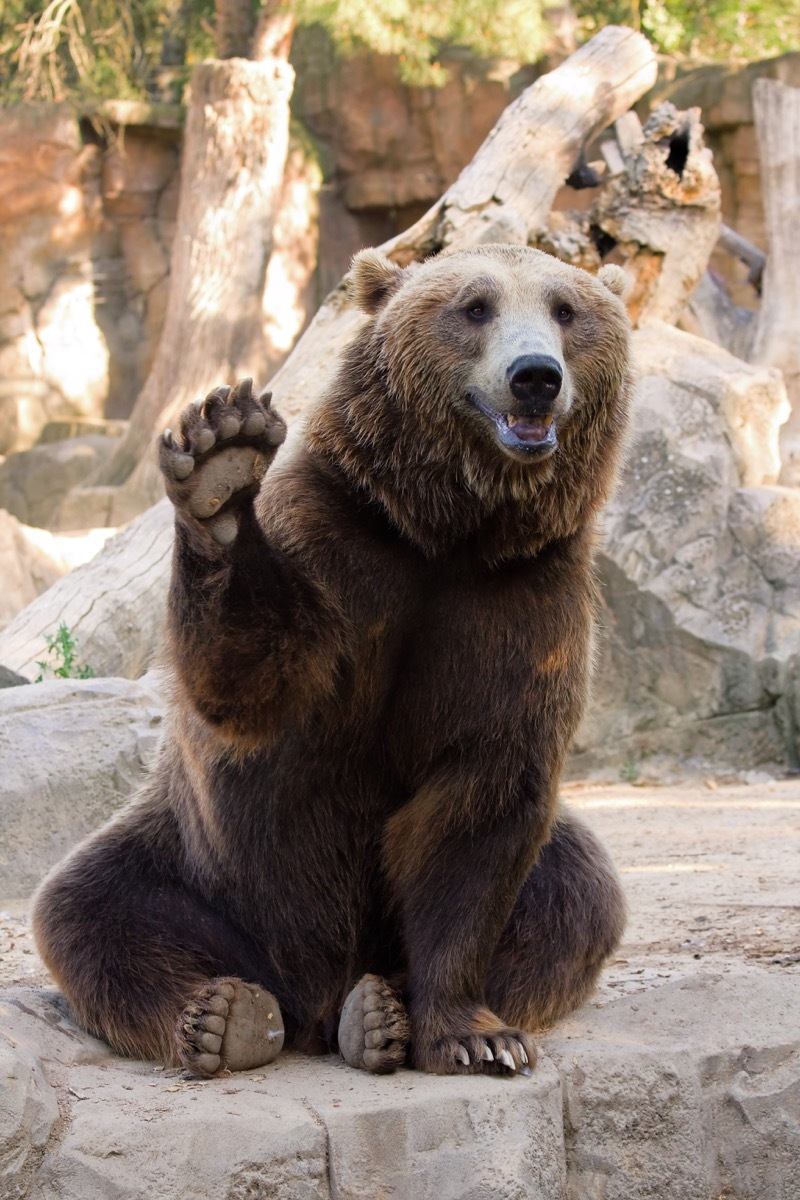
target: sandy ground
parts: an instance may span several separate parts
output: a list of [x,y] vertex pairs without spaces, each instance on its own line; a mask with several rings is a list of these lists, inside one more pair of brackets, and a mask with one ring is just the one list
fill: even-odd
[[[800,843],[800,780],[765,780],[749,784],[719,784],[711,779],[664,787],[573,783],[565,786],[564,799],[595,829],[609,849],[623,879],[629,903],[629,921],[623,945],[607,969],[592,1003],[601,1006],[610,995],[645,991],[676,971],[725,971],[745,960],[771,972],[800,972],[800,891],[797,886]],[[16,985],[40,986],[50,982],[32,941],[25,900],[0,900],[0,987]]]

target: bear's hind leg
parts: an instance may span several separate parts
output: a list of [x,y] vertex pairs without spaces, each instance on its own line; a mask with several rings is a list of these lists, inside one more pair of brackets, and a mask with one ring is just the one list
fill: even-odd
[[488,1005],[508,1022],[528,1030],[544,1028],[583,1003],[594,986],[604,963],[620,942],[625,923],[625,903],[618,877],[604,849],[590,831],[570,813],[560,813],[550,841],[543,848],[535,866],[525,882],[494,954],[487,974],[486,997]]
[[263,964],[250,943],[235,926],[187,887],[163,858],[158,862],[152,841],[125,827],[125,817],[92,837],[47,877],[34,899],[33,928],[40,954],[72,1007],[78,1023],[123,1054],[183,1066],[201,1076],[263,1064],[275,1057],[282,1043],[282,1023],[277,1002],[266,989],[246,980],[262,980]]
[[271,993],[256,985],[247,983],[236,977],[211,979],[199,987],[181,1012],[176,1025],[175,1038],[181,1063],[194,1074],[209,1077],[223,1071],[246,1070],[268,1064],[279,1054],[284,1042],[284,1031],[282,1017],[277,1001]]

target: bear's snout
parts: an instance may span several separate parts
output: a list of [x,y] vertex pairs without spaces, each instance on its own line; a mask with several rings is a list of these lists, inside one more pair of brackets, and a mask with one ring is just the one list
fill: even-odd
[[563,371],[558,361],[549,355],[537,354],[529,354],[517,357],[508,368],[506,373],[508,385],[513,396],[519,402],[520,408],[518,415],[523,416],[543,415],[550,410],[561,389],[563,378]]

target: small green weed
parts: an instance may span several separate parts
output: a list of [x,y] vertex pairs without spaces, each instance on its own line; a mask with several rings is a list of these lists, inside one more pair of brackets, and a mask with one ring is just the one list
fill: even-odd
[[619,771],[620,778],[625,782],[634,783],[638,780],[640,774],[638,765],[634,759],[628,758],[623,763]]
[[63,621],[54,635],[45,635],[45,639],[49,661],[43,660],[36,663],[40,671],[34,682],[42,682],[48,672],[58,678],[74,678],[83,679],[96,677],[94,669],[86,664],[79,664],[76,659],[77,640]]

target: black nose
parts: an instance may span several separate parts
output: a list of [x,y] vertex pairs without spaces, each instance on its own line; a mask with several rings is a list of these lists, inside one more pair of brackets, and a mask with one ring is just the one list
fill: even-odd
[[561,389],[563,374],[560,364],[552,357],[545,355],[524,355],[515,359],[507,370],[507,378],[511,392],[518,401],[535,406],[551,405]]

